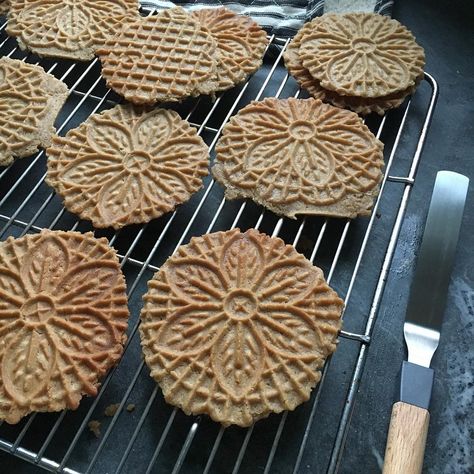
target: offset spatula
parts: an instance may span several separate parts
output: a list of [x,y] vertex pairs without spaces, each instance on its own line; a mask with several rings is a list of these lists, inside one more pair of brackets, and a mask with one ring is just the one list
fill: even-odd
[[429,421],[429,414],[428,410],[433,382],[434,371],[430,367],[432,357],[438,346],[448,287],[453,265],[469,182],[468,177],[449,171],[440,171],[437,175],[411,289],[404,327],[404,335],[408,350],[408,361],[403,362],[401,374],[400,401],[394,404],[392,412],[386,448],[383,474],[416,474],[421,473]]

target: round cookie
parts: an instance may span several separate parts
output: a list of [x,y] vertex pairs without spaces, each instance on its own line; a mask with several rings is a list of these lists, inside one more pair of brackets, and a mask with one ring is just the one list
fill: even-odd
[[174,111],[162,109],[147,110],[134,108],[130,105],[118,105],[111,109],[91,116],[77,128],[69,131],[65,137],[54,137],[52,145],[47,151],[48,157],[47,183],[63,198],[65,207],[71,212],[91,221],[96,228],[111,227],[117,229],[130,224],[144,223],[174,209],[177,205],[186,201],[202,187],[202,178],[208,174],[209,159],[207,146],[194,128]]
[[319,81],[324,89],[332,90],[341,95],[373,98],[386,96],[406,90],[414,85],[422,75],[425,62],[423,48],[417,44],[411,32],[397,21],[375,13],[348,13],[343,15],[330,14],[324,15],[312,24],[313,28],[302,37],[299,53],[303,66],[307,69],[312,77]]
[[353,112],[332,106],[315,99],[283,99],[267,98],[260,102],[253,102],[238,112],[226,125],[216,147],[216,160],[212,171],[214,176],[226,189],[225,194],[228,199],[249,198],[278,214],[293,218],[297,215],[319,215],[351,218],[370,214],[382,178],[383,156],[383,145],[363,123],[360,117]]
[[113,35],[123,22],[130,22],[140,16],[138,10],[139,4],[137,0],[120,0],[108,1],[86,0],[15,0],[11,5],[8,18],[7,31],[9,35],[16,37],[21,48],[29,50],[41,56],[63,58],[84,61],[94,59],[94,50],[103,43],[109,36]]
[[[318,80],[314,79],[309,72],[303,65],[299,53],[302,38],[313,30],[320,17],[319,17],[305,24],[297,33],[289,44],[284,52],[284,57],[285,65],[289,72],[303,89],[307,90],[312,97],[342,108],[348,108],[359,114],[366,115],[373,112],[383,116],[387,110],[399,107],[404,101],[407,96],[412,94],[417,86],[412,86],[407,89],[389,96],[373,98],[340,95],[336,92],[324,89]],[[421,81],[423,74],[417,81]]]
[[102,74],[108,86],[129,101],[138,104],[152,104],[158,102],[168,102],[181,101],[187,97],[213,93],[217,89],[216,70],[217,65],[216,52],[216,42],[207,31],[193,16],[189,15],[179,6],[125,25],[119,33],[105,42],[104,46],[96,51],[102,64]]
[[322,271],[280,239],[267,236],[252,229],[244,233],[235,229],[192,238],[188,245],[182,246],[167,261],[149,282],[141,317],[140,331],[143,351],[152,376],[158,382],[168,403],[179,407],[189,414],[206,414],[224,425],[248,426],[271,413],[291,410],[308,399],[312,389],[320,379],[320,370],[327,356],[335,350],[343,302],[324,280]]
[[48,412],[77,408],[83,395],[95,396],[102,376],[120,359],[126,339],[128,313],[125,283],[116,254],[105,238],[97,239],[90,233],[46,231],[16,239],[11,237],[0,244],[0,419],[13,424],[31,412]]
[[237,14],[226,8],[210,8],[193,11],[192,15],[206,28],[216,41],[218,54],[217,73],[218,85],[216,91],[226,90],[246,80],[247,76],[258,70],[262,63],[264,53],[268,42],[266,32],[253,20],[249,17]]
[[29,156],[36,152],[39,147],[46,147],[50,145],[52,136],[55,132],[54,123],[59,112],[68,96],[68,88],[64,83],[44,71],[42,67],[29,64],[19,60],[2,57],[0,61],[0,166],[10,165],[15,159]]

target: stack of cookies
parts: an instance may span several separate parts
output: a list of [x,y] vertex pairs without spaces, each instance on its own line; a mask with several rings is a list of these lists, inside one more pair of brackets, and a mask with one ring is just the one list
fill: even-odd
[[306,89],[313,97],[343,108],[348,108],[360,114],[367,114],[373,112],[383,115],[387,110],[400,106],[408,95],[412,94],[418,84],[422,79],[425,62],[424,49],[417,44],[412,33],[397,21],[374,13],[325,14],[304,25],[291,42],[284,54],[285,64],[288,70],[294,77],[302,88]]

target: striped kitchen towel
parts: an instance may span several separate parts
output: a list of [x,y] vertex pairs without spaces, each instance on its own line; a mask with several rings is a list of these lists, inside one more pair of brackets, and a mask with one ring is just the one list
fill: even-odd
[[168,8],[176,5],[180,5],[189,10],[214,7],[226,7],[238,13],[253,17],[256,21],[270,33],[275,34],[280,37],[293,36],[303,23],[326,12],[361,11],[373,11],[390,16],[393,0],[249,0],[245,1],[229,0],[176,0],[172,2],[167,0],[144,0],[140,3],[146,8]]

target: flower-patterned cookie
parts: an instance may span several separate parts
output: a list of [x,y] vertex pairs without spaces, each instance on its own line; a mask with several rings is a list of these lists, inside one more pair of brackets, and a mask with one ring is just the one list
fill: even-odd
[[227,199],[248,197],[278,214],[293,218],[297,215],[321,215],[352,218],[370,213],[382,176],[383,156],[382,152],[383,146],[363,123],[360,117],[353,112],[334,107],[315,99],[280,99],[268,98],[260,102],[252,102],[231,119],[225,127],[216,148],[216,160],[212,171],[216,179],[225,186]]
[[161,387],[167,402],[181,408],[188,414],[207,414],[224,425],[234,424],[247,426],[273,412],[291,410],[309,398],[311,390],[320,379],[320,370],[327,356],[335,350],[343,302],[325,281],[321,270],[313,265],[293,248],[278,238],[269,237],[252,229],[244,233],[234,229],[193,238],[188,245],[182,246],[167,261],[149,282],[149,289],[144,298],[140,329],[143,351],[152,376]]
[[0,244],[0,419],[15,424],[24,416],[33,411],[59,411],[66,408],[76,409],[83,395],[96,395],[100,379],[121,357],[126,336],[128,312],[124,278],[121,272],[116,254],[105,239],[95,239],[92,233],[82,234],[76,232],[42,231],[40,234],[8,239]]
[[414,35],[396,20],[374,13],[349,13],[345,14],[327,14],[312,23],[312,29],[302,36],[299,54],[303,65],[315,79],[319,81],[323,88],[335,91],[341,95],[373,98],[385,96],[406,90],[415,85],[416,81],[422,76],[425,60],[423,48],[417,44]]
[[63,197],[65,208],[84,219],[91,220],[95,227],[113,227],[117,229],[129,224],[144,223],[174,209],[177,205],[186,201],[202,187],[202,178],[208,174],[208,148],[192,126],[172,110],[159,109],[151,110],[137,109],[129,105],[118,105],[111,109],[91,116],[76,129],[70,130],[65,137],[54,137],[52,146],[48,150],[48,167],[47,182]]
[[237,14],[226,8],[211,8],[196,10],[192,14],[209,32],[216,39],[218,56],[217,73],[218,85],[216,91],[225,90],[244,81],[248,76],[256,71],[261,66],[265,49],[268,43],[266,32],[253,20],[249,17]]
[[44,71],[42,67],[29,64],[19,60],[2,57],[0,61],[0,166],[6,166],[12,163],[15,159],[32,155],[41,147],[49,146],[55,130],[53,126],[58,113],[68,97],[68,89],[64,83]]
[[116,33],[123,23],[136,19],[139,15],[138,9],[139,5],[137,0],[15,0],[10,6],[7,28],[8,34],[16,37],[21,48],[30,50],[41,56],[65,58],[86,61],[94,58],[94,50],[103,44],[107,38]]
[[[374,112],[382,116],[388,110],[398,107],[403,103],[406,97],[414,92],[417,86],[412,86],[407,89],[388,96],[373,98],[341,95],[334,91],[324,89],[318,80],[312,77],[308,70],[303,65],[299,53],[299,49],[301,45],[302,38],[314,29],[321,17],[317,18],[305,24],[294,37],[284,52],[284,56],[285,66],[301,87],[307,90],[312,97],[342,108],[348,108],[360,114],[365,115]],[[415,81],[419,83],[423,75]]]

